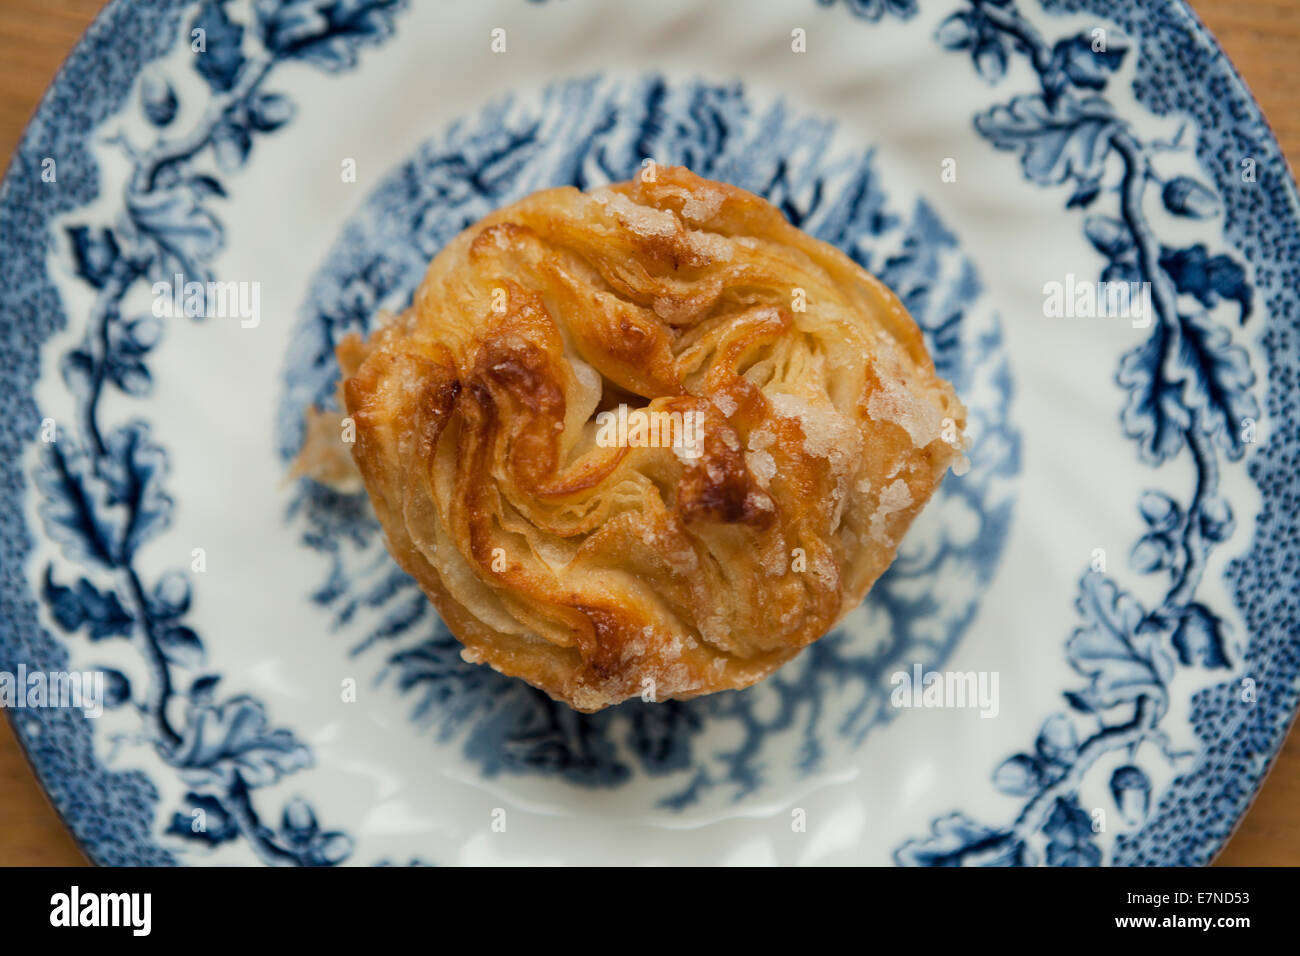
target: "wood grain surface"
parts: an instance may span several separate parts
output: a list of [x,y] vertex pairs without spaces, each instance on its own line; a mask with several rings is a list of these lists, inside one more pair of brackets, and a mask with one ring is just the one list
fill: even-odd
[[[1192,7],[1209,26],[1249,84],[1293,165],[1300,149],[1300,0],[1192,0]],[[0,0],[0,151],[5,167],[39,98],[79,36],[102,5],[100,0]],[[0,865],[83,865],[84,858],[44,796],[14,738],[7,720],[0,719]],[[1300,734],[1293,730],[1265,786],[1218,862],[1229,865],[1300,865]]]

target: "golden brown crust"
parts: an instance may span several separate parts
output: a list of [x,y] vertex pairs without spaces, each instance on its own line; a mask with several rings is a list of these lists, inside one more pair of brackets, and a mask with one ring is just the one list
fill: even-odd
[[[571,188],[546,190],[493,214],[455,238],[433,261],[410,309],[381,323],[366,343],[353,335],[339,347],[346,410],[357,428],[353,455],[396,559],[420,584],[473,659],[522,678],[580,710],[594,711],[633,696],[684,698],[757,682],[826,632],[857,603],[893,559],[897,543],[957,456],[965,412],[949,386],[936,377],[919,331],[897,298],[843,254],[793,228],[772,205],[742,190],[702,179],[682,168],[659,168],[653,176],[583,194]],[[602,442],[602,425],[620,404],[700,423],[694,441],[667,448]]]

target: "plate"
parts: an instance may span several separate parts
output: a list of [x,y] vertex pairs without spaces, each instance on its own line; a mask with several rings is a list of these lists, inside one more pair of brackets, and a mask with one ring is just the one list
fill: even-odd
[[[657,863],[1204,864],[1218,851],[1255,793],[1295,714],[1298,692],[1296,338],[1300,250],[1295,183],[1257,107],[1214,41],[1181,2],[821,0],[781,3],[662,2],[635,8],[597,0],[408,5],[390,0],[271,0],[183,3],[114,0],[77,45],[34,117],[0,192],[4,382],[0,697],[49,796],[92,860],[104,864]],[[671,163],[752,190],[887,281],[916,317],[938,366],[970,407],[970,470],[947,479],[866,603],[774,677],[747,691],[579,715],[523,684],[461,661],[455,639],[387,553],[367,500],[291,476],[309,407],[330,402],[338,376],[332,344],[408,300],[428,260],[461,228],[540,187],[617,181]]]

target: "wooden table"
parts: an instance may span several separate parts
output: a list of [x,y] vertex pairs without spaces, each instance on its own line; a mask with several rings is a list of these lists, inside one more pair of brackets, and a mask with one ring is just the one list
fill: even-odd
[[[1251,86],[1289,158],[1300,154],[1300,0],[1192,0],[1192,6],[1209,26]],[[102,4],[100,0],[0,0],[0,153],[6,164],[36,103],[70,49]],[[85,863],[81,853],[45,799],[19,749],[6,720],[0,719],[0,865],[72,865]],[[1300,733],[1293,730],[1262,792],[1218,862],[1231,865],[1300,865]]]

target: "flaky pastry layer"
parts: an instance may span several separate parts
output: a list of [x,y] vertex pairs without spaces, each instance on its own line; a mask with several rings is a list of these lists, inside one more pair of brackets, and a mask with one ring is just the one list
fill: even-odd
[[[354,457],[395,559],[416,579],[465,648],[463,657],[520,678],[581,711],[595,711],[634,696],[664,701],[752,685],[832,628],[892,562],[899,540],[960,452],[966,412],[949,385],[937,377],[916,325],[894,294],[845,255],[790,225],[772,205],[748,192],[672,167],[587,193],[565,187],[538,192],[465,230],[435,257],[408,310],[380,322],[366,341],[353,334],[338,348],[347,413],[355,423]],[[657,437],[606,426],[637,411],[696,426]]]

